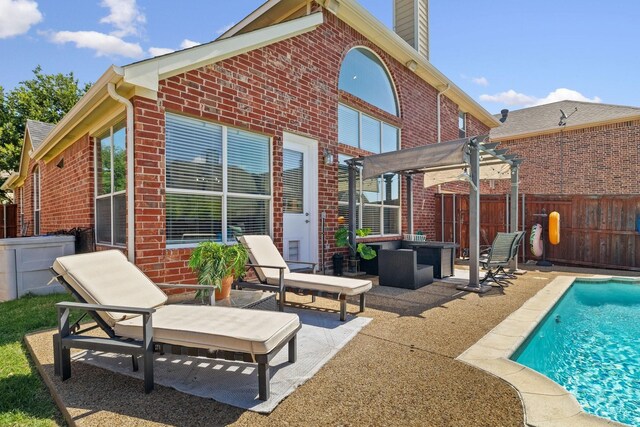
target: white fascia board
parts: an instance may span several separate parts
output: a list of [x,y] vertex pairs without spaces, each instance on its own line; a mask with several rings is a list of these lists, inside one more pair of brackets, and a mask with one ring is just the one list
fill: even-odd
[[[415,73],[425,81],[439,90],[449,86],[446,96],[456,103],[466,112],[470,113],[491,128],[499,126],[500,122],[474,100],[451,81],[397,34],[383,24],[355,0],[319,0],[320,4],[350,26],[362,34],[402,64],[406,64],[413,59],[418,65]],[[334,6],[336,2],[339,7]]]
[[219,36],[218,40],[225,39],[233,36],[267,12],[274,6],[278,4],[281,0],[268,0],[256,9],[246,17]]
[[314,30],[324,22],[323,14],[320,12],[243,34],[187,49],[123,67],[125,83],[143,87],[149,90],[157,92],[159,81],[170,77],[244,53]]

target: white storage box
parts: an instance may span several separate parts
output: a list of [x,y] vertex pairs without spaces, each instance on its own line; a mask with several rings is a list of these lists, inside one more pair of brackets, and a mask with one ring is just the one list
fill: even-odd
[[43,236],[0,239],[0,302],[16,299],[28,293],[39,294],[46,294],[56,292],[64,292],[64,288],[55,282],[47,287],[47,283],[51,280],[52,275],[49,269],[57,257],[75,253],[75,236],[56,235],[54,236]]

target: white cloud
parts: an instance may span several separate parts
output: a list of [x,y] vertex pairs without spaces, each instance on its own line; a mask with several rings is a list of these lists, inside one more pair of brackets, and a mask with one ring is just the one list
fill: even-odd
[[233,22],[221,27],[214,32],[219,35],[220,35],[224,33],[234,26],[235,24],[235,22]]
[[537,100],[535,97],[520,93],[517,92],[511,89],[505,92],[502,92],[494,95],[490,95],[486,94],[480,95],[480,100],[488,102],[492,102],[501,103],[509,106],[520,105],[526,106],[534,104]]
[[533,105],[541,105],[555,102],[565,100],[580,101],[587,102],[600,103],[603,101],[597,95],[593,98],[589,98],[577,91],[565,88],[559,88],[552,92],[551,92],[545,97],[537,100]]
[[485,87],[489,85],[488,79],[486,77],[480,76],[482,77],[473,77],[472,79],[473,83],[477,84],[478,85],[483,86]]
[[150,54],[155,57],[155,56],[159,56],[174,52],[175,51],[174,49],[157,47],[152,47],[148,49],[149,54]]
[[545,98],[538,98],[534,96],[528,95],[511,90],[493,95],[484,94],[479,96],[481,101],[501,103],[508,106],[515,106],[530,107],[566,100],[580,101],[598,103],[602,102],[600,97],[589,98],[577,91],[565,88],[559,88],[549,93]]
[[146,17],[139,9],[136,4],[136,0],[103,0],[101,6],[106,7],[110,9],[110,14],[100,20],[100,22],[110,24],[117,29],[110,34],[117,37],[123,37],[129,35],[139,35],[143,25],[146,23]]
[[28,0],[0,0],[0,39],[7,38],[26,33],[34,25],[41,21],[43,17],[41,13],[38,9],[38,5],[36,1]]
[[53,43],[60,44],[71,43],[75,43],[77,48],[86,48],[95,50],[97,56],[121,56],[131,58],[138,58],[143,56],[143,51],[140,45],[136,43],[129,43],[115,36],[93,31],[78,31],[74,32],[68,31],[61,31],[50,34],[50,39]]
[[192,47],[200,45],[202,43],[187,39],[184,39],[180,45],[181,49],[191,48]]

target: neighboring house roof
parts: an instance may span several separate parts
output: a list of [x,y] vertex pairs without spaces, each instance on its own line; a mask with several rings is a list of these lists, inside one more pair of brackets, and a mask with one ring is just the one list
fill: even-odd
[[[640,119],[640,108],[634,107],[566,100],[553,103],[508,112],[507,120],[497,128],[491,129],[490,135],[493,140],[520,138],[543,134],[554,133],[563,130],[577,129],[631,120]],[[563,111],[566,116],[564,127],[559,125]],[[502,116],[496,114],[496,119]]]
[[12,172],[5,176],[0,175],[0,178],[7,178],[0,188],[2,190],[14,189],[22,185],[26,176],[28,166],[28,162],[32,151],[39,147],[56,125],[53,124],[27,119],[23,140],[19,167],[17,172]]
[[[167,78],[284,40],[314,30],[325,22],[322,12],[307,14],[312,11],[307,7],[308,0],[269,0],[222,37],[212,42],[120,67],[112,66],[103,74],[79,101],[30,154],[33,159],[48,162],[91,129],[91,124],[102,119],[122,107],[109,93],[108,87],[117,88],[119,94],[126,98],[140,96],[156,100],[159,81]],[[369,40],[438,90],[446,90],[445,96],[460,106],[462,110],[473,115],[489,127],[499,126],[499,122],[489,113],[439,71],[406,42],[374,17],[354,0],[320,0],[319,4],[362,34]]]
[[25,132],[28,132],[31,139],[32,149],[34,150],[38,148],[47,136],[55,126],[54,124],[47,123],[34,120],[28,119],[26,124],[26,128]]

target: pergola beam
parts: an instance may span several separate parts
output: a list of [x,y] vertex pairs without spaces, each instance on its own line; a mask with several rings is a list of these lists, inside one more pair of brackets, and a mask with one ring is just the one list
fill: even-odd
[[470,202],[469,206],[470,268],[470,279],[467,285],[457,286],[460,290],[482,293],[486,292],[492,287],[480,283],[479,249],[480,239],[480,166],[502,165],[507,164],[511,167],[512,188],[511,195],[513,202],[510,213],[512,229],[517,228],[518,191],[517,187],[518,167],[522,160],[515,155],[506,154],[507,149],[496,149],[500,143],[485,143],[487,136],[479,136],[407,149],[400,154],[388,153],[356,158],[347,161],[349,168],[349,238],[353,249],[356,244],[356,183],[356,173],[359,166],[363,167],[361,172],[363,177],[372,177],[387,173],[398,173],[406,176],[407,229],[409,233],[413,233],[413,210],[412,175],[418,173],[443,172],[458,169],[469,169],[469,190]]

